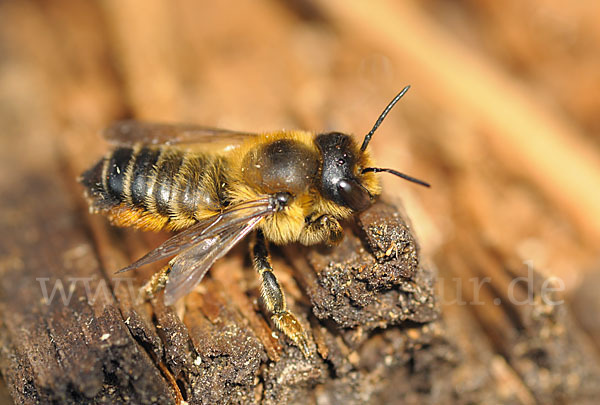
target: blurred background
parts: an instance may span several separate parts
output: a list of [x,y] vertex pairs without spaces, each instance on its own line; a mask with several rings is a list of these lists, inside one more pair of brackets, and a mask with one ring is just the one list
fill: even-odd
[[[276,1],[108,0],[0,1],[0,188],[3,200],[24,176],[62,176],[78,206],[83,206],[75,177],[108,150],[98,131],[114,120],[129,117],[158,121],[187,122],[254,132],[280,129],[337,130],[363,137],[387,103],[407,84],[413,86],[377,132],[371,145],[377,163],[429,181],[433,188],[425,189],[391,176],[382,175],[386,198],[403,204],[417,234],[425,259],[438,269],[445,312],[452,314],[457,291],[451,280],[490,276],[494,280],[478,297],[488,304],[505,294],[497,280],[526,275],[529,263],[544,276],[556,276],[580,328],[598,345],[600,333],[598,289],[600,285],[600,59],[599,2],[582,0],[577,2],[508,0],[414,1],[306,0]],[[495,310],[492,304],[463,309],[474,314],[501,352],[503,320],[485,314]],[[464,299],[474,298],[463,288]],[[36,188],[28,191],[35,198]]]

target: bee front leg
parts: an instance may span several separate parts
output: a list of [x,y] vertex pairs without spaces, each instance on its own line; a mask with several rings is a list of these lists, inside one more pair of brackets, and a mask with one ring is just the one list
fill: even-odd
[[317,216],[319,214],[313,214],[306,218],[306,224],[300,237],[300,242],[305,245],[311,245],[324,242],[330,245],[336,245],[340,243],[343,238],[343,230],[337,219],[329,215],[325,214]]
[[300,348],[305,357],[310,357],[311,353],[308,347],[308,340],[307,335],[303,327],[295,315],[288,310],[287,307],[284,294],[273,272],[266,241],[262,231],[258,229],[251,251],[254,267],[261,277],[261,294],[264,302],[268,310],[272,313],[271,317],[277,328],[293,341],[296,346]]

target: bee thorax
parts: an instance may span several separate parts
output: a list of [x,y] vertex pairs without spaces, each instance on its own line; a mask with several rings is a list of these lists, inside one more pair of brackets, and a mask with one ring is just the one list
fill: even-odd
[[242,164],[245,181],[262,192],[269,194],[280,192],[287,192],[297,195],[308,189],[311,185],[319,167],[319,160],[314,151],[302,144],[293,140],[281,139],[253,149],[247,154]]

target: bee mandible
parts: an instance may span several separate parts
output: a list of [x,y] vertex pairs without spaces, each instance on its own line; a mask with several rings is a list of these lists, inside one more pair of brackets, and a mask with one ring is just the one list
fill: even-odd
[[148,297],[165,287],[164,302],[169,305],[188,293],[198,284],[211,266],[249,233],[255,231],[250,247],[253,266],[260,277],[262,298],[275,324],[307,357],[311,355],[307,334],[295,315],[288,310],[284,294],[273,270],[267,243],[284,244],[299,242],[305,245],[325,243],[333,246],[342,240],[344,232],[339,222],[369,207],[382,191],[376,173],[387,172],[424,186],[429,184],[392,169],[378,168],[373,164],[367,148],[373,135],[388,113],[408,90],[408,85],[386,107],[360,145],[351,136],[338,132],[316,133],[304,131],[277,131],[258,134],[225,130],[191,125],[147,123],[128,120],[117,122],[105,130],[104,137],[116,147],[80,177],[92,212],[105,214],[114,225],[155,231],[163,229],[181,231],[138,260],[118,272],[128,271],[162,259],[171,258],[167,265],[153,276],[143,289]]

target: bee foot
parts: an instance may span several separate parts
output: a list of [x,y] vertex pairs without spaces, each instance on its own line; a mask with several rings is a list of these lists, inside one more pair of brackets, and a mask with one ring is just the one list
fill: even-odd
[[143,301],[147,301],[153,299],[156,293],[163,289],[167,283],[170,270],[170,266],[164,266],[160,271],[156,272],[146,284],[140,288],[139,293],[139,298]]
[[283,332],[302,352],[305,358],[309,358],[313,356],[308,344],[308,337],[302,325],[296,317],[289,310],[281,313],[272,315],[272,318],[277,328]]

